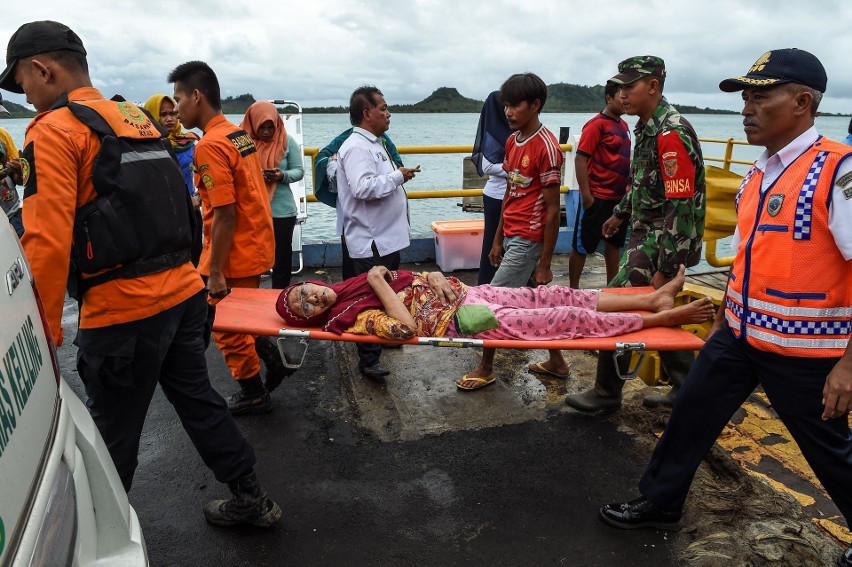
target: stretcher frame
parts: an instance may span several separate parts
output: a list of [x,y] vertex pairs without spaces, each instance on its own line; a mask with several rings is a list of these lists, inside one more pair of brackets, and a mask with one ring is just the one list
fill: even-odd
[[[435,347],[464,348],[475,347],[527,349],[591,350],[612,351],[617,369],[621,357],[637,353],[637,361],[624,373],[618,372],[623,380],[635,378],[648,351],[699,350],[704,343],[701,338],[679,327],[655,327],[611,337],[532,341],[449,337],[416,337],[403,341],[390,340],[375,336],[344,333],[339,335],[316,328],[287,328],[274,309],[280,290],[266,289],[234,288],[231,293],[217,304],[213,330],[217,332],[223,332],[277,337],[277,345],[283,362],[288,369],[296,370],[303,364],[308,348],[307,340],[324,340],[363,343],[425,345]],[[647,293],[651,288],[619,288],[605,290],[614,293]]]

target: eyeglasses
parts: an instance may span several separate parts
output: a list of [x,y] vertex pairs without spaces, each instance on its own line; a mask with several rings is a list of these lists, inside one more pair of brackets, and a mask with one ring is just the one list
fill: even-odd
[[305,318],[311,318],[314,314],[316,306],[308,302],[309,295],[306,289],[306,285],[302,284],[299,289],[300,297],[300,306],[302,313]]

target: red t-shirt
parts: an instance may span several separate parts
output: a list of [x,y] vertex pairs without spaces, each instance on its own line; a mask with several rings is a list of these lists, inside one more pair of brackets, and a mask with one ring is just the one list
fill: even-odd
[[599,113],[584,125],[576,152],[589,156],[588,174],[590,191],[594,197],[609,200],[621,200],[625,193],[629,184],[630,156],[630,142],[628,126],[624,120]]
[[519,131],[508,137],[506,144],[506,155],[503,166],[508,175],[510,186],[508,194],[505,200],[503,215],[503,231],[505,236],[518,236],[534,242],[541,242],[543,238],[546,216],[546,210],[542,188],[548,186],[560,187],[563,155],[556,138],[543,124],[532,136],[520,143],[517,140]]

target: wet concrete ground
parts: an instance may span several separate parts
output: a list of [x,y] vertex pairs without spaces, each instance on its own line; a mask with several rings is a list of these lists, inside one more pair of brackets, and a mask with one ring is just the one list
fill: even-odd
[[[596,518],[600,504],[635,496],[637,483],[653,445],[653,437],[617,416],[591,418],[566,409],[562,401],[566,393],[586,388],[593,370],[588,356],[569,351],[575,379],[541,381],[524,370],[526,363],[543,355],[541,351],[502,351],[497,383],[479,392],[458,393],[452,381],[476,364],[477,350],[409,346],[384,352],[382,362],[394,372],[386,386],[365,382],[357,373],[353,344],[311,342],[305,366],[273,392],[275,410],[268,415],[241,417],[237,421],[258,455],[257,469],[264,486],[285,512],[281,525],[269,530],[212,528],[205,523],[200,508],[206,500],[228,495],[199,459],[168,402],[158,390],[149,412],[130,500],[139,515],[153,565],[402,565],[674,565],[697,536],[692,529],[674,535],[652,530],[627,532],[610,529]],[[226,396],[236,389],[218,349],[210,347],[208,358],[212,385]],[[62,367],[77,392],[84,395],[73,367],[73,350],[69,342],[61,349]],[[601,279],[600,267],[592,265],[586,277],[590,283]],[[684,520],[698,519],[689,505]],[[473,272],[454,273],[469,281]],[[76,315],[70,308],[65,315],[72,323]],[[334,281],[336,274],[317,274]]]

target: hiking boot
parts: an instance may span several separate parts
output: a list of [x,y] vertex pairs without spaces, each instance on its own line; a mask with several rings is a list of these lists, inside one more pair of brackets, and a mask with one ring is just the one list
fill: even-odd
[[566,404],[580,411],[586,412],[613,411],[620,408],[622,401],[622,392],[625,382],[618,375],[627,371],[627,360],[623,357],[619,362],[619,367],[614,364],[610,353],[601,351],[598,356],[598,361],[596,371],[596,378],[594,386],[586,392],[568,395],[565,400]]
[[604,395],[597,392],[595,388],[592,388],[587,391],[566,396],[565,403],[575,409],[589,413],[601,411],[613,411],[621,408],[622,398],[620,393],[616,395]]
[[665,353],[661,358],[671,389],[665,394],[659,393],[649,394],[643,398],[643,405],[650,408],[655,408],[661,406],[668,407],[672,407],[674,403],[678,392],[684,381],[690,367],[694,359],[694,355],[690,352],[686,351],[673,351]]
[[259,374],[247,379],[237,381],[240,386],[240,390],[227,398],[228,409],[232,415],[254,414],[267,413],[273,409],[270,394],[265,388],[260,378]]
[[671,389],[665,393],[658,393],[650,394],[644,397],[642,402],[645,407],[656,408],[661,406],[666,407],[672,407],[675,401],[678,389],[679,389],[676,385],[672,385]]
[[249,474],[227,484],[233,496],[228,500],[213,500],[206,503],[203,508],[205,519],[212,524],[222,526],[232,526],[240,524],[249,524],[261,527],[268,527],[278,523],[282,515],[281,509],[274,501],[267,497],[260,486],[256,473],[253,471]]
[[268,393],[271,392],[281,384],[284,379],[292,374],[294,370],[285,366],[283,362],[275,340],[267,336],[259,336],[255,338],[255,349],[260,359],[264,362],[266,369],[266,375],[263,383]]

